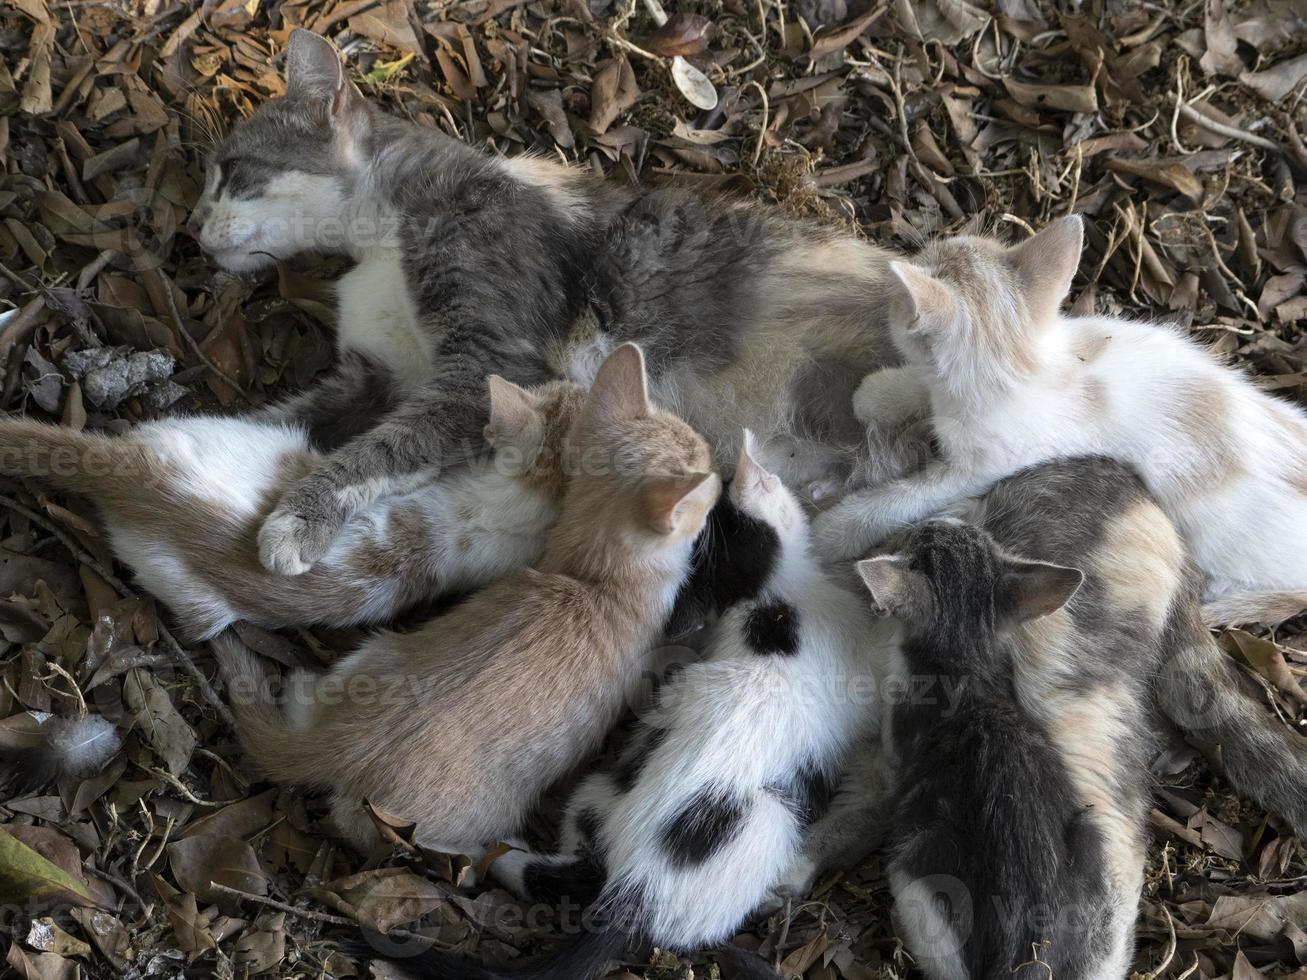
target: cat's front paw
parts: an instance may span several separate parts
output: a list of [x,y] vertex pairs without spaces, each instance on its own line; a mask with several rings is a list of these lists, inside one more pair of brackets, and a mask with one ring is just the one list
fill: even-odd
[[309,518],[279,506],[264,522],[259,532],[258,539],[260,561],[267,570],[278,574],[292,576],[304,574],[329,550],[338,530],[338,524],[332,521]]

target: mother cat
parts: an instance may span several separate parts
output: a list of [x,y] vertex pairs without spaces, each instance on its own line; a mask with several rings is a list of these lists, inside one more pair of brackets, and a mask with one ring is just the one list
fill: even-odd
[[359,263],[340,282],[340,366],[330,381],[281,407],[282,417],[306,420],[319,447],[334,450],[322,465],[285,495],[260,532],[260,557],[271,570],[301,574],[325,553],[344,521],[370,501],[463,460],[486,422],[485,375],[494,372],[522,385],[565,375],[585,384],[610,348],[630,339],[646,350],[653,396],[706,434],[725,466],[735,459],[742,429],[774,434],[764,448],[788,484],[831,487],[842,480],[865,437],[850,408],[853,390],[867,371],[897,360],[880,315],[891,255],[852,236],[783,218],[756,205],[712,199],[685,190],[618,187],[541,158],[493,158],[429,128],[389,116],[367,102],[345,76],[338,54],[325,39],[299,28],[289,36],[286,96],[270,101],[235,129],[210,159],[205,190],[188,227],[208,254],[229,271],[247,271],[305,251],[341,251]]

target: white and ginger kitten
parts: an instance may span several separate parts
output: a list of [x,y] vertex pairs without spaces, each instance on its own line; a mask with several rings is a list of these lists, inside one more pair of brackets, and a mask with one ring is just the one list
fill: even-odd
[[585,390],[563,381],[526,391],[493,376],[489,379],[491,412],[486,437],[493,451],[485,458],[402,494],[383,498],[352,518],[323,559],[304,575],[289,577],[270,572],[260,563],[256,534],[282,493],[321,460],[302,426],[256,419],[185,416],[143,424],[118,437],[16,418],[0,420],[0,471],[84,495],[96,506],[116,558],[131,569],[140,585],[169,605],[184,635],[193,640],[209,639],[241,618],[269,628],[304,625],[342,626],[386,622],[407,608],[442,595],[476,589],[537,558],[562,496],[564,441],[579,412]]
[[276,781],[329,788],[336,830],[366,853],[380,842],[362,801],[416,822],[416,841],[431,849],[467,854],[517,831],[541,792],[589,754],[614,723],[639,679],[690,567],[693,544],[721,490],[707,443],[679,419],[654,407],[648,400],[643,358],[637,346],[623,345],[605,360],[583,405],[568,444],[569,476],[558,516],[536,565],[518,570],[408,634],[381,632],[322,676],[293,675],[281,707],[271,697],[261,663],[227,633],[214,641],[228,686],[241,744],[258,768]]
[[1079,217],[1059,219],[1023,244],[1008,248],[987,237],[965,236],[936,241],[911,261],[891,265],[904,286],[891,322],[906,367],[870,374],[857,395],[864,418],[889,397],[903,401],[915,375],[923,386],[942,457],[915,474],[850,496],[819,518],[814,532],[820,548],[833,558],[854,558],[885,535],[985,489],[994,481],[1042,461],[1086,455],[1104,455],[1132,465],[1182,533],[1207,582],[1203,617],[1211,623],[1285,619],[1307,607],[1307,412],[1258,388],[1254,382],[1172,328],[1106,316],[1065,316],[1058,314],[1079,262],[1084,235]]
[[824,816],[851,746],[879,728],[875,684],[889,658],[893,625],[874,622],[863,597],[833,580],[810,551],[808,521],[797,499],[752,456],[748,433],[726,499],[717,509],[709,533],[713,604],[723,606],[703,659],[671,674],[645,710],[615,768],[587,775],[568,801],[558,853],[508,852],[492,864],[490,873],[524,898],[559,903],[568,900],[593,908],[604,927],[585,933],[542,962],[498,969],[436,951],[403,961],[404,968],[424,977],[468,980],[543,975],[585,980],[595,977],[634,940],[687,951],[723,942],[795,872],[809,826]]

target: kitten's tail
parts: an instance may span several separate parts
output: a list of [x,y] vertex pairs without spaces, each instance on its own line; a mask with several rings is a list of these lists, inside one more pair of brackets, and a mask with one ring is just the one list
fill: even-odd
[[57,489],[84,494],[97,502],[159,483],[164,464],[152,450],[128,438],[118,438],[35,421],[20,417],[0,418],[0,474],[39,480]]
[[1235,788],[1286,820],[1300,839],[1307,839],[1307,739],[1281,723],[1245,689],[1245,680],[1202,624],[1190,604],[1182,603],[1168,626],[1166,659],[1154,685],[1162,711],[1194,743],[1220,756],[1228,778]]
[[272,694],[269,675],[256,655],[229,630],[212,639],[212,646],[227,689],[227,696],[236,721],[237,735],[242,747],[262,772],[271,780],[292,784],[305,782],[316,758],[320,758],[327,749],[321,744],[310,744],[312,740],[290,724]]
[[[500,967],[489,967],[469,958],[433,949],[411,957],[395,957],[392,961],[405,975],[422,980],[592,980],[603,975],[606,970],[624,951],[630,937],[626,930],[610,925],[585,931],[565,941],[552,952],[524,963]],[[358,955],[375,956],[375,950],[361,947],[351,951]]]
[[1212,628],[1235,626],[1256,623],[1273,625],[1298,615],[1307,609],[1307,592],[1230,592],[1216,596],[1202,605],[1202,618],[1205,625]]
[[41,725],[38,733],[40,741],[34,746],[0,751],[0,783],[10,794],[24,794],[35,791],[63,776],[85,777],[98,773],[122,745],[122,738],[113,722],[99,715],[66,718],[49,717]]

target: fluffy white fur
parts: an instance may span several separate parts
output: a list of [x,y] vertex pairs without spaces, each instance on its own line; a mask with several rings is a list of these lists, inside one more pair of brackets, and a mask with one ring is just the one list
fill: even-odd
[[1007,250],[985,239],[961,238],[934,244],[912,264],[894,263],[904,287],[903,308],[895,318],[895,337],[910,369],[873,373],[859,390],[859,413],[869,419],[888,402],[904,402],[913,376],[922,377],[943,459],[910,476],[849,497],[818,519],[814,532],[820,550],[834,558],[853,558],[892,531],[924,518],[1014,472],[1050,459],[1100,454],[1131,464],[1181,531],[1208,580],[1206,615],[1210,619],[1284,618],[1307,604],[1307,412],[1272,396],[1173,328],[1103,316],[1069,317],[1056,314],[1079,261],[1083,233],[1076,217],[1057,222],[1023,245]]
[[[652,711],[642,718],[647,726],[666,730],[628,792],[621,792],[612,774],[600,771],[586,778],[569,802],[560,854],[542,856],[515,850],[492,864],[492,874],[520,894],[526,890],[525,873],[536,862],[565,869],[582,843],[577,820],[587,810],[598,814],[608,882],[600,904],[638,898],[634,924],[659,945],[690,949],[725,940],[779,886],[791,881],[810,882],[815,867],[801,852],[806,826],[783,790],[801,771],[817,772],[833,783],[852,744],[878,726],[874,698],[857,696],[868,677],[880,678],[889,627],[875,624],[862,601],[823,572],[809,549],[809,528],[801,506],[774,475],[768,474],[750,456],[747,436],[730,493],[739,509],[776,529],[781,541],[779,560],[760,596],[727,609],[716,626],[703,661],[687,667],[664,686]],[[703,863],[684,865],[670,859],[661,837],[699,792],[724,789],[746,803],[738,830]],[[745,621],[755,606],[775,600],[798,610],[798,650],[793,655],[758,653],[745,639]]]

